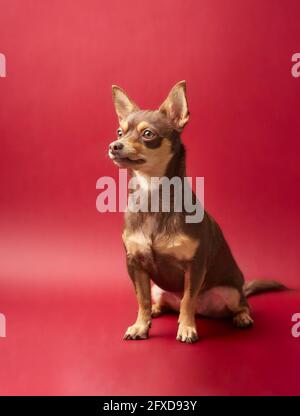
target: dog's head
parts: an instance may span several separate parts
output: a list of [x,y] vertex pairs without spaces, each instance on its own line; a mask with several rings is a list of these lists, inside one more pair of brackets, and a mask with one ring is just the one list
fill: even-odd
[[119,121],[119,127],[117,130],[117,139],[109,145],[109,156],[115,164],[121,167],[127,168],[154,176],[160,176],[164,174],[167,165],[172,157],[174,150],[174,141],[179,135],[188,121],[189,114],[186,96],[186,85],[185,81],[181,81],[174,86],[165,100],[158,110],[142,110],[128,96],[120,87],[116,86],[112,87],[114,105]]

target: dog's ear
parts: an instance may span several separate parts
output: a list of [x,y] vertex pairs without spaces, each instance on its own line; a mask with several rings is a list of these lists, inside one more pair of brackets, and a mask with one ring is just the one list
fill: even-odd
[[116,112],[118,116],[120,122],[123,120],[131,113],[139,110],[139,108],[134,101],[129,98],[126,92],[119,87],[113,84],[112,88],[112,92],[113,100]]
[[172,122],[177,130],[181,131],[189,120],[189,113],[186,95],[186,81],[180,81],[172,88],[167,98],[160,107],[159,110],[167,116]]

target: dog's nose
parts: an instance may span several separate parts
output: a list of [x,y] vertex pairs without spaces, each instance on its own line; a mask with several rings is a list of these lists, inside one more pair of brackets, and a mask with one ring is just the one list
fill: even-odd
[[123,143],[122,143],[119,141],[116,141],[112,142],[109,146],[109,148],[112,153],[116,153],[121,150],[122,150],[123,146],[124,147]]

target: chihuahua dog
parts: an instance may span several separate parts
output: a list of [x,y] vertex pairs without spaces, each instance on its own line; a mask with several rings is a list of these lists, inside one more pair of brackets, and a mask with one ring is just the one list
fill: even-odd
[[[260,291],[280,289],[284,286],[274,281],[253,281],[245,283],[243,275],[234,258],[219,226],[205,210],[202,220],[197,223],[189,223],[185,221],[186,210],[183,204],[181,212],[171,208],[169,212],[131,212],[127,210],[125,214],[125,228],[122,236],[126,252],[127,268],[135,288],[138,304],[138,312],[136,322],[127,329],[123,339],[130,340],[147,339],[152,317],[157,317],[168,311],[179,311],[177,340],[187,343],[192,343],[198,340],[195,316],[221,317],[232,316],[234,325],[240,328],[245,328],[253,325],[247,297]],[[114,105],[119,121],[116,140],[109,145],[109,156],[117,166],[127,168],[132,177],[136,178],[142,190],[148,194],[151,190],[151,178],[184,178],[186,173],[185,162],[185,150],[180,135],[189,118],[185,81],[181,81],[172,88],[167,98],[157,110],[141,110],[133,100],[118,86],[112,87]],[[151,279],[153,283],[151,290]]]

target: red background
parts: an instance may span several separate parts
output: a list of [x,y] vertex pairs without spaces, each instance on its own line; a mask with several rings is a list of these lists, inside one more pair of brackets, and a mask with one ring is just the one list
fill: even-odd
[[144,108],[154,108],[159,105],[175,82],[186,78],[191,118],[183,136],[187,149],[188,175],[205,177],[205,206],[218,220],[246,277],[276,278],[293,287],[299,286],[299,137],[300,129],[299,106],[300,80],[291,76],[291,56],[300,49],[300,6],[298,0],[229,0],[151,0],[106,1],[86,0],[0,0],[0,50],[7,58],[7,78],[0,78],[0,186],[0,310],[7,318],[7,338],[0,338],[0,394],[299,394],[299,358],[300,339],[291,338],[291,315],[300,309],[298,292],[268,294],[252,299],[256,327],[249,331],[236,331],[228,321],[202,320],[198,322],[201,342],[190,346],[175,342],[176,316],[166,316],[154,322],[150,339],[143,342],[122,342],[123,332],[135,319],[136,305],[133,290],[127,276],[121,239],[122,213],[99,214],[96,210],[96,179],[104,175],[117,176],[118,172],[107,157],[107,144],[114,139],[117,122],[111,99],[111,84],[121,85]]

